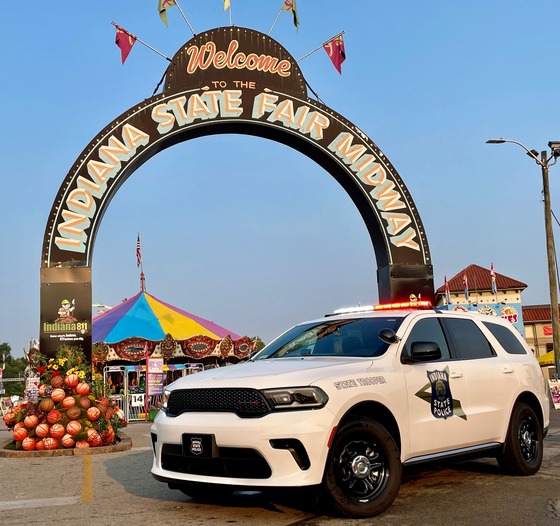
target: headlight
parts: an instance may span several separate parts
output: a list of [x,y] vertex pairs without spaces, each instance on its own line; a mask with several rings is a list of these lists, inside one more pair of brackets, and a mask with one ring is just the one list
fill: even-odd
[[314,409],[322,408],[328,401],[328,397],[324,391],[317,387],[296,387],[292,388],[274,389],[261,390],[262,393],[274,410],[282,410],[293,409],[297,410]]
[[167,411],[167,405],[169,398],[171,391],[172,390],[164,389],[162,400],[161,410],[165,412]]

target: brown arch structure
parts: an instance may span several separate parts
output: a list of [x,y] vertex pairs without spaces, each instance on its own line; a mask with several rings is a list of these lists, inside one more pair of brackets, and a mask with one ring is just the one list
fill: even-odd
[[382,302],[407,300],[411,294],[432,300],[434,294],[433,273],[426,233],[410,193],[394,167],[379,149],[362,131],[329,107],[308,97],[306,82],[297,63],[283,47],[267,35],[241,27],[221,27],[195,36],[176,53],[168,67],[162,92],[132,107],[114,120],[92,140],[80,155],[62,183],[50,213],[43,241],[41,269],[41,352],[52,356],[61,344],[79,345],[91,357],[91,265],[95,237],[105,211],[114,195],[130,175],[153,155],[177,143],[207,135],[231,133],[263,137],[287,145],[314,160],[336,179],[352,199],[367,227],[376,255],[379,298]]

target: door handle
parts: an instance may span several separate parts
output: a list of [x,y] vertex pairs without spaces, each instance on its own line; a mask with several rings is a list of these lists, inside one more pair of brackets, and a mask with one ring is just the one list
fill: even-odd
[[450,374],[450,378],[461,378],[463,377],[463,373],[459,372],[451,372]]
[[514,368],[510,366],[505,366],[502,368],[502,372],[505,374],[510,374],[514,372]]

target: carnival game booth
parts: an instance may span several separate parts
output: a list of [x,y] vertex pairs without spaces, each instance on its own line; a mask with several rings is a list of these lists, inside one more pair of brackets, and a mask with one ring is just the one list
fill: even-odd
[[145,292],[141,292],[93,319],[93,342],[92,359],[95,370],[104,375],[104,379],[111,389],[113,398],[122,410],[127,421],[142,420],[149,418],[149,414],[160,405],[164,387],[179,377],[205,369],[232,364],[248,358],[253,349],[253,341],[247,336],[240,336],[216,324],[166,303]]

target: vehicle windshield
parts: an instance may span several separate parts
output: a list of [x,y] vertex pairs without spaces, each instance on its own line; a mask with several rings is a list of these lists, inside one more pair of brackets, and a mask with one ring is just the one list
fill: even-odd
[[334,320],[327,320],[295,326],[262,350],[254,359],[313,356],[375,357],[383,355],[389,346],[378,337],[380,329],[391,329],[396,332],[402,321],[402,317],[380,317]]

